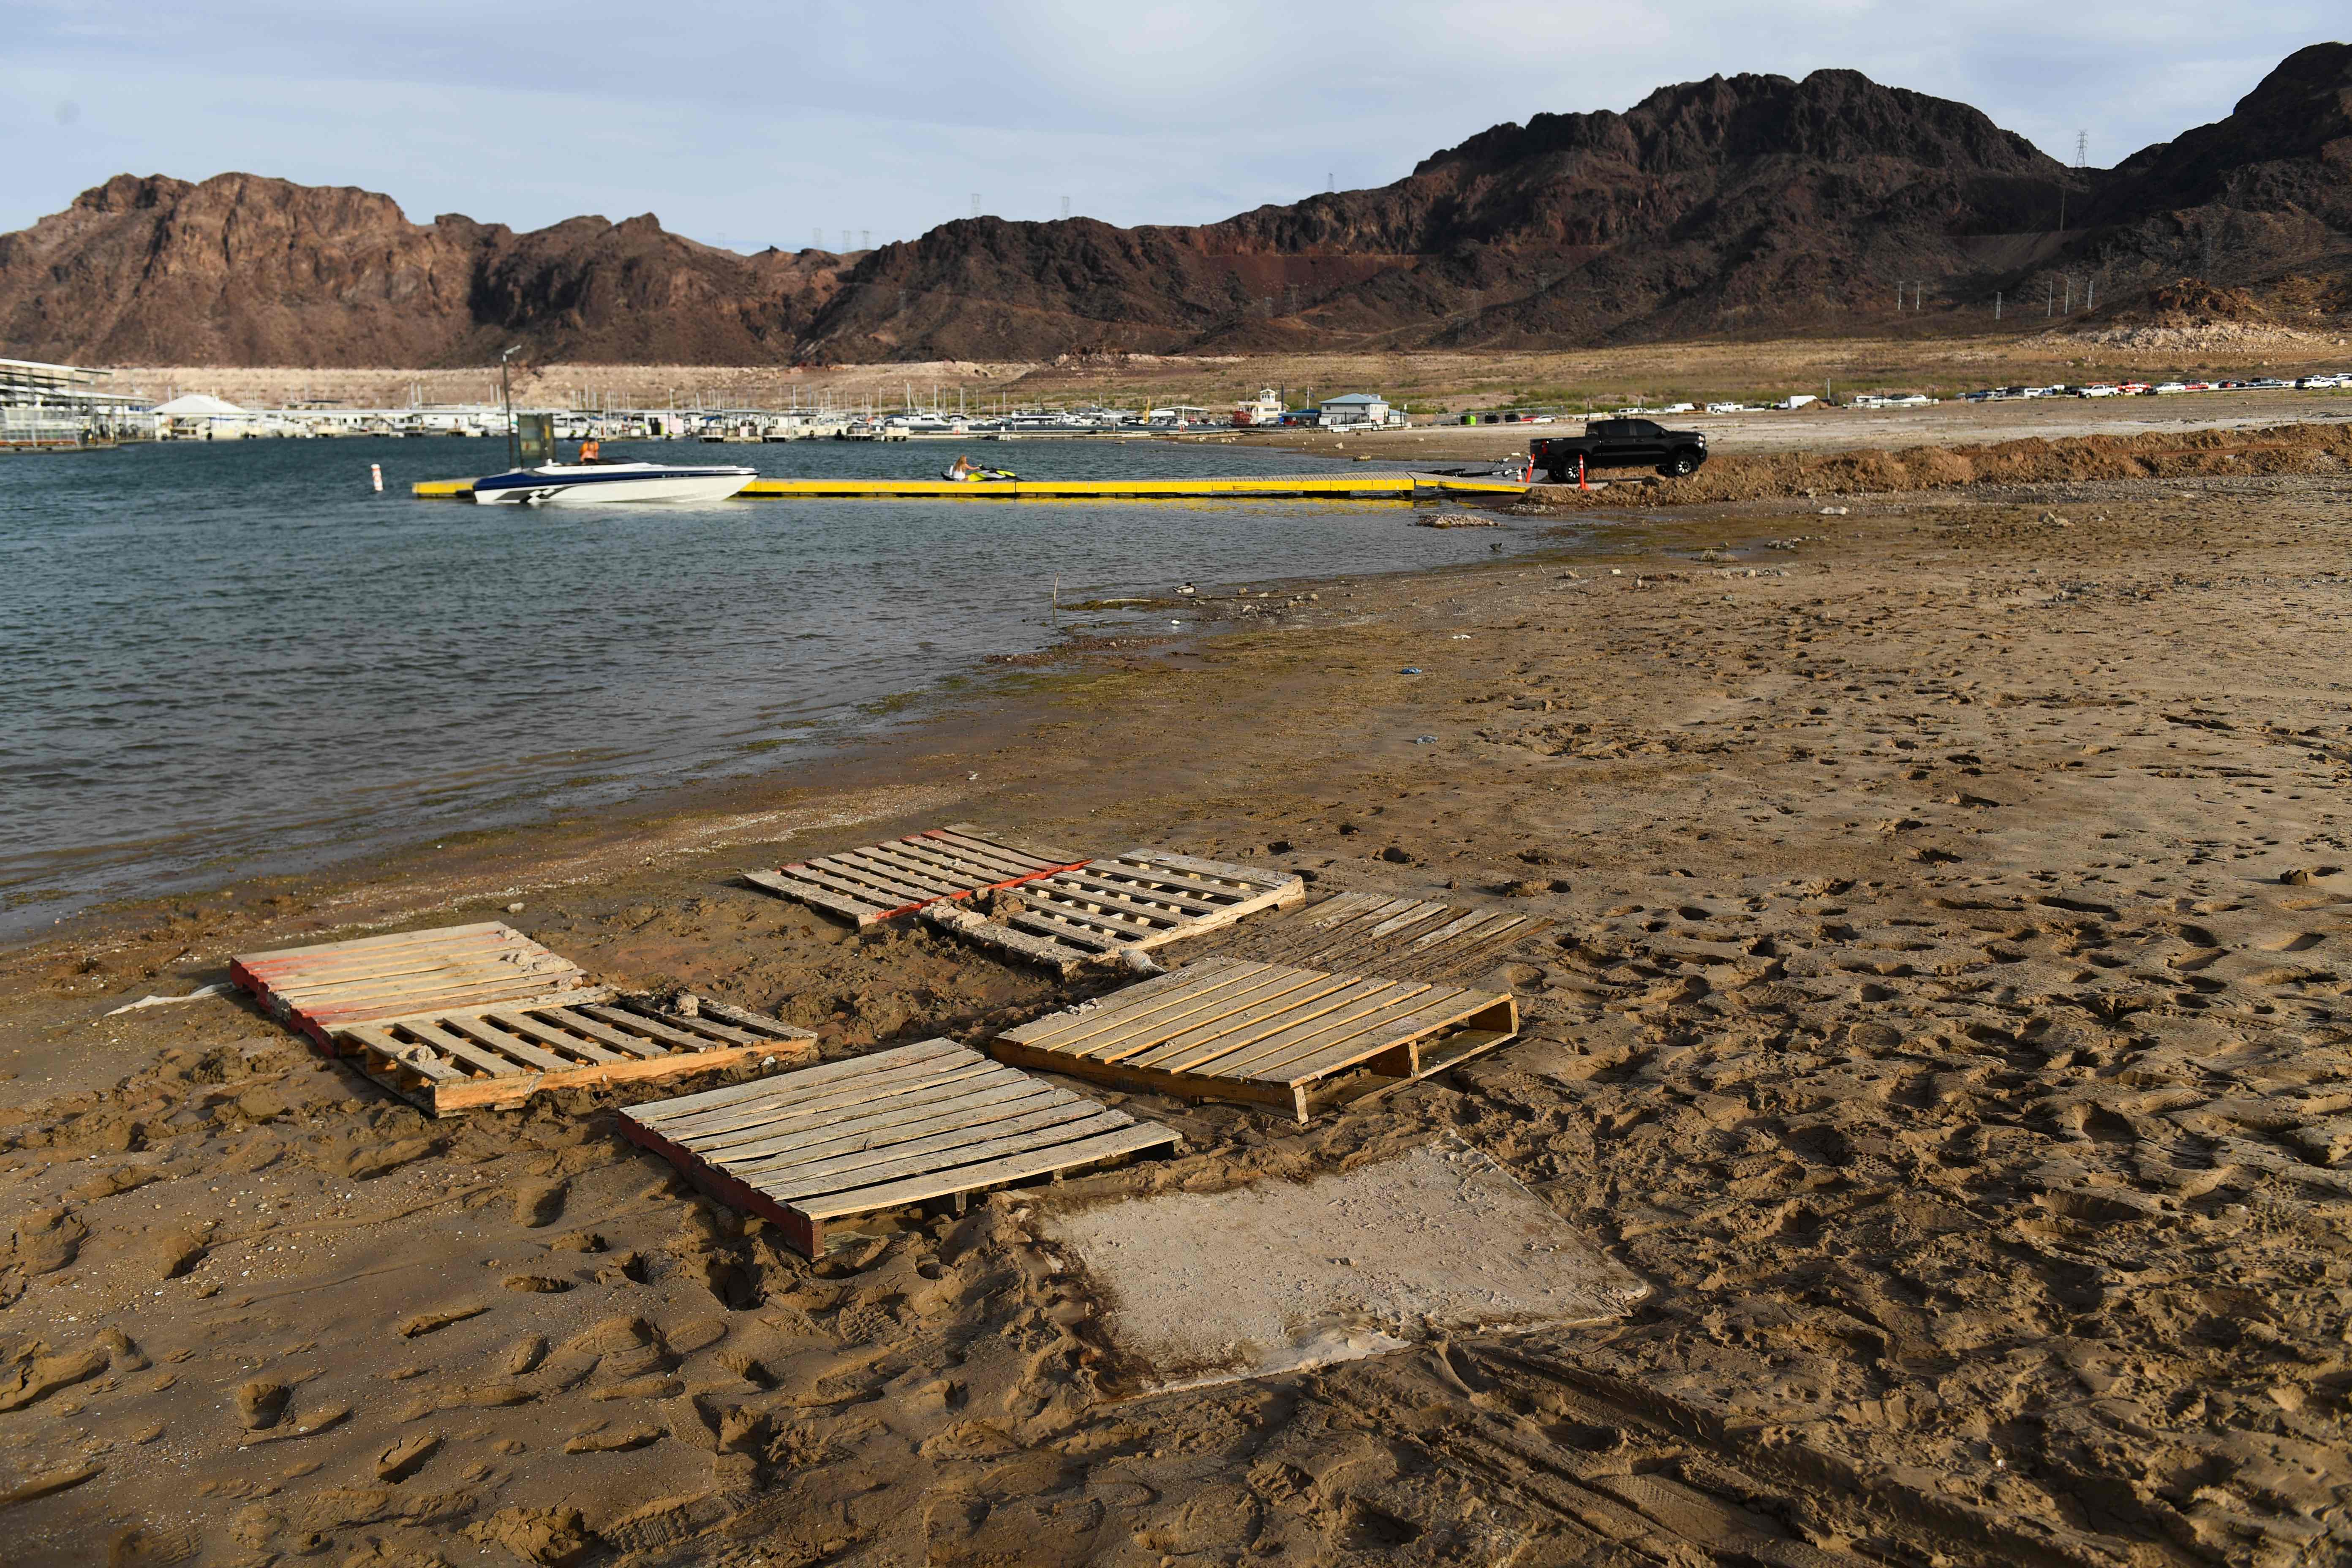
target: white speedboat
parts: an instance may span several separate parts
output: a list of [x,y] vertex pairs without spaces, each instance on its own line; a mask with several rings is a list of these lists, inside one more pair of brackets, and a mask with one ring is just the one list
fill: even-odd
[[727,500],[740,492],[757,473],[750,467],[680,465],[635,461],[579,464],[552,463],[477,479],[471,490],[477,503],[575,505],[616,502],[714,502]]

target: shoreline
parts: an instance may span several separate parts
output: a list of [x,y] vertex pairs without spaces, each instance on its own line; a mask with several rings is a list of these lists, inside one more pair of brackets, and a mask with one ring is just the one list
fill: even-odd
[[[1194,668],[1219,637],[1253,628],[1240,615],[1223,613],[1229,601],[1196,598],[1121,602],[1121,609],[1181,607],[1196,623],[1180,637],[1153,629],[1106,637],[1072,624],[1036,654],[992,655],[940,674],[933,683],[863,706],[903,709],[881,732],[813,746],[809,758],[757,771],[649,788],[625,800],[539,820],[422,834],[406,844],[261,877],[228,877],[166,893],[102,900],[59,918],[51,928],[0,942],[0,988],[15,970],[59,947],[91,955],[132,951],[177,910],[200,912],[200,931],[218,930],[222,913],[270,916],[249,929],[251,941],[275,946],[293,939],[280,910],[290,900],[303,911],[352,910],[348,920],[302,928],[310,939],[363,933],[431,913],[522,898],[614,874],[648,845],[667,859],[784,840],[828,826],[896,823],[923,810],[955,810],[974,795],[966,763],[1045,721],[1071,687],[1153,668]],[[1538,545],[1517,558],[1348,577],[1258,579],[1267,597],[1390,590],[1459,574],[1508,571],[1514,563],[1567,554],[1567,545]],[[899,779],[913,765],[938,774],[918,788]],[[1155,646],[1149,655],[1093,646],[1105,642]],[[741,837],[791,822],[776,837]],[[226,964],[225,952],[190,960]]]
[[[1019,1555],[1021,1542],[1347,1558],[1375,1506],[1381,1534],[1594,1556],[1600,1520],[1690,1558],[2135,1561],[2197,1543],[2304,1550],[2352,1477],[2340,1390],[2344,1077],[2352,1076],[2352,874],[2344,872],[2352,715],[2337,670],[2352,468],[2315,450],[2297,473],[2085,479],[1845,497],[1841,513],[1782,497],[1632,514],[1583,555],[1354,580],[1315,601],[1320,625],[1234,627],[1156,662],[1113,650],[735,812],[582,824],[452,847],[239,923],[201,913],[102,954],[11,950],[0,967],[0,1205],[22,1216],[0,1283],[0,1332],[84,1378],[47,1387],[18,1416],[24,1483],[62,1476],[9,1514],[26,1563],[71,1562],[110,1531],[180,1531],[214,1551],[576,1541],[637,1568],[863,1552],[880,1562]],[[915,928],[856,930],[730,882],[728,838],[817,854],[956,818],[1106,853],[1140,844],[1296,871],[1316,897],[1339,890],[1507,909],[1549,921],[1489,977],[1521,999],[1519,1037],[1406,1091],[1304,1127],[1244,1109],[1119,1094],[1122,1110],[1183,1132],[1181,1157],[1003,1194],[803,1260],[614,1132],[619,1094],[568,1093],[516,1111],[428,1122],[230,998],[104,1016],[142,991],[181,992],[219,952],[460,895],[616,985],[692,989],[810,1027],[829,1058],[938,1036],[974,1042],[1094,993]],[[1041,1212],[1369,1170],[1450,1138],[1469,1146],[1652,1294],[1613,1325],[1464,1332],[1375,1358],[1119,1403],[1116,1287],[1054,1249]],[[265,1443],[234,1412],[268,1394],[318,1425]],[[1445,1288],[1480,1288],[1480,1261],[1438,1243],[1420,1261]],[[224,1489],[185,1497],[191,1466]]]

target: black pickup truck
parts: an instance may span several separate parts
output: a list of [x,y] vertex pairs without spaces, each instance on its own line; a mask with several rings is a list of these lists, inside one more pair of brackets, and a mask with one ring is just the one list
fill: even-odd
[[1529,443],[1533,467],[1545,470],[1553,483],[1566,482],[1577,477],[1580,456],[1586,470],[1649,467],[1666,477],[1684,477],[1695,471],[1708,457],[1706,438],[1703,432],[1669,430],[1645,418],[1616,418],[1588,421],[1584,436],[1538,437]]

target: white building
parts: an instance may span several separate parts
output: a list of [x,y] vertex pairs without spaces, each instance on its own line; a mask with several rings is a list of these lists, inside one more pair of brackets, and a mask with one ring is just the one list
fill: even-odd
[[240,406],[209,395],[192,392],[158,405],[152,411],[159,421],[158,438],[205,439],[236,439],[253,434],[254,415]]
[[1402,423],[1401,417],[1393,416],[1385,398],[1370,394],[1352,394],[1324,400],[1318,404],[1321,427],[1328,428],[1359,426],[1383,426],[1392,423]]

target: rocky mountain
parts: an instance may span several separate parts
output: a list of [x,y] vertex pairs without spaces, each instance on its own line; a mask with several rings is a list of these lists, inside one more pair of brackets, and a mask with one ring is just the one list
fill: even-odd
[[[2294,54],[2221,121],[2103,170],[2069,170],[1969,107],[1828,69],[1803,78],[1745,75],[1662,88],[1624,113],[1546,115],[1486,131],[1381,188],[1325,195],[1202,226],[1121,228],[1097,222],[959,221],[862,256],[720,251],[667,233],[654,218],[580,218],[529,234],[453,216],[411,225],[386,196],[234,174],[202,183],[120,176],[0,245],[0,343],[9,354],[89,363],[346,365],[478,363],[520,340],[541,360],[729,363],[1047,356],[1066,352],[1582,344],[1669,336],[1973,326],[1996,289],[2019,296],[2056,272],[2100,278],[2102,301],[2125,301],[2187,274],[2254,292],[2336,299],[2352,268],[2352,46],[2325,43]],[[1920,308],[1896,308],[1901,285],[1916,285]]]
[[413,225],[388,196],[345,187],[312,187],[245,174],[226,174],[196,184],[163,176],[118,176],[28,229],[0,237],[0,345],[13,357],[110,363],[416,367],[483,362],[520,339],[540,358],[594,362],[754,363],[785,361],[832,296],[845,258],[818,251],[744,256],[670,235],[650,215],[616,223],[585,216],[528,234],[453,215]]

